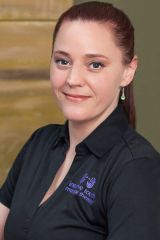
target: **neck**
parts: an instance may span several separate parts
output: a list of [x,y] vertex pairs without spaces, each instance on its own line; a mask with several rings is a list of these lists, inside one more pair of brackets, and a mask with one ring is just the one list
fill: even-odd
[[70,146],[71,148],[75,148],[77,144],[81,142],[81,141],[87,137],[92,130],[92,128],[88,126],[92,124],[88,124],[80,122],[69,121],[69,130],[70,142]]
[[69,121],[69,131],[70,143],[70,147],[71,149],[75,149],[76,145],[82,141],[97,127],[104,119],[100,119],[100,118],[97,120],[93,119],[93,120],[78,122],[73,121]]

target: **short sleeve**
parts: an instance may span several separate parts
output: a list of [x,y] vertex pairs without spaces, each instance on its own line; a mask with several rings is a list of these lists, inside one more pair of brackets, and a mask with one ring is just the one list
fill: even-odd
[[127,164],[118,171],[110,185],[109,190],[106,197],[107,205],[107,213],[106,213],[108,229],[108,236],[105,240],[152,240],[150,239],[159,240],[160,238],[160,161],[159,157],[156,159],[143,158],[141,159],[136,159]]
[[13,196],[17,181],[23,164],[24,156],[26,152],[31,144],[32,140],[34,137],[34,136],[38,130],[36,130],[31,136],[28,140],[24,145],[17,156],[13,163],[5,180],[2,186],[1,185],[0,194],[0,202],[6,206],[6,207],[10,208],[12,200],[12,196]]

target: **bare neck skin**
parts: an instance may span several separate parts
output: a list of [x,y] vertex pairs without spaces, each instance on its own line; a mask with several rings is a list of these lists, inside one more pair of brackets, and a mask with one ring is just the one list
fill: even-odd
[[83,123],[77,123],[69,121],[69,129],[70,145],[70,149],[75,149],[76,145],[80,143],[83,139],[85,139],[87,135],[91,132],[91,129],[87,127],[86,126],[85,128]]
[[85,139],[88,134],[92,131],[89,129],[84,128],[83,124],[77,123],[76,123],[69,121],[69,126],[68,124],[69,130],[70,145],[69,148],[66,154],[66,160],[69,161],[73,161],[74,158],[76,154],[75,150],[76,146],[77,145],[84,139]]
[[89,120],[88,122],[77,122],[69,121],[69,130],[70,146],[70,150],[73,151],[75,150],[76,145],[80,143],[82,141],[97,127],[101,121],[96,122],[94,121]]

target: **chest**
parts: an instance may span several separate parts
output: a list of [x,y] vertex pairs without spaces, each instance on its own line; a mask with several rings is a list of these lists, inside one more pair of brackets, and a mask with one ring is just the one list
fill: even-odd
[[[95,239],[100,240],[104,239],[106,222],[101,201],[103,190],[103,178],[104,166],[97,161],[100,161],[93,156],[75,156],[74,160],[69,162],[64,161],[64,156],[60,149],[48,155],[45,159],[41,159],[41,163],[31,167],[23,172],[19,179],[16,192],[13,199],[12,208],[9,215],[5,229],[5,239],[9,240],[14,238],[15,240],[22,239],[34,239],[44,239],[49,240],[53,236],[57,239],[64,240],[64,235],[66,240],[73,239],[79,239],[78,230],[82,234],[84,231],[84,239],[98,237]],[[27,176],[27,171],[31,175]]]
[[70,168],[73,162],[73,161],[75,154],[73,153],[68,152],[66,155],[66,156],[63,163],[61,165],[56,173],[54,178],[49,188],[45,194],[39,205],[40,206],[52,196],[56,190],[60,185],[63,181],[65,177],[69,171]]

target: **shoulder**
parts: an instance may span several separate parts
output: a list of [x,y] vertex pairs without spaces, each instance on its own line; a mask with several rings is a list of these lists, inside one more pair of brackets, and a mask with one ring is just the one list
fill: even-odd
[[43,126],[42,126],[34,130],[30,136],[25,143],[20,153],[21,155],[24,151],[25,154],[22,154],[27,156],[26,153],[30,154],[31,152],[33,155],[33,151],[35,153],[39,153],[43,151],[54,144],[58,138],[60,133],[63,126],[64,125],[58,124],[48,124]]
[[120,169],[124,166],[129,164],[128,163],[133,163],[140,162],[143,158],[143,162],[147,161],[151,161],[154,164],[155,161],[159,166],[160,164],[160,155],[159,153],[148,140],[135,130],[131,127],[129,126],[127,129],[121,136],[118,143],[115,145],[110,154],[113,169],[116,170],[116,169]]
[[158,158],[156,157],[160,158],[160,155],[150,142],[143,136],[134,129],[130,127],[128,129],[122,137],[122,141],[123,141],[126,148],[131,156],[132,159],[143,158]]
[[127,185],[130,189],[133,184],[138,185],[136,184],[141,184],[141,188],[145,187],[145,184],[148,182],[158,185],[160,184],[160,155],[159,153],[148,140],[135,130],[129,126],[122,136],[118,144],[114,148],[111,153],[109,160],[110,160],[108,178],[105,179],[110,183],[106,186],[112,186],[116,184],[119,189],[120,185],[120,189]]
[[23,146],[20,150],[13,164],[13,167],[16,166],[16,169],[19,169],[26,164],[38,162],[40,157],[42,154],[43,153],[48,151],[49,148],[50,150],[55,143],[58,137],[60,132],[63,125],[57,124],[49,124],[40,127],[34,130]]
[[[158,187],[160,183],[160,155],[159,153],[148,140],[135,130],[133,128],[129,127],[126,132],[122,135],[120,144],[116,148],[116,158],[114,154],[114,162],[112,170],[110,172],[110,181],[116,185],[118,189],[124,189],[127,185],[128,189],[127,192],[130,193],[134,189],[139,189],[139,193],[145,191],[152,192],[150,191],[155,190],[154,195],[156,197]],[[158,193],[160,198],[160,190]],[[137,191],[133,191],[133,193]],[[131,194],[128,195],[131,196]]]
[[33,132],[31,137],[33,138],[37,138],[38,137],[45,138],[49,136],[57,136],[61,130],[63,125],[59,124],[46,124],[48,125],[44,125],[38,128]]
[[36,129],[35,129],[31,135],[30,139],[34,141],[44,141],[48,139],[48,141],[51,137],[52,139],[52,141],[56,139],[58,138],[56,137],[58,137],[61,130],[63,126],[64,125],[58,124],[46,124],[48,125],[44,125]]
[[145,163],[150,162],[150,164],[158,164],[160,167],[160,155],[159,153],[147,139],[131,127],[129,126],[128,128],[122,136],[120,142],[114,148],[113,153],[114,165],[115,169],[123,168],[124,166],[130,164],[134,163],[133,164],[141,162]]
[[[119,225],[123,226],[125,232],[129,238],[130,232],[125,231],[125,229],[131,229],[134,240],[138,238],[135,236],[145,236],[140,239],[145,239],[150,236],[148,239],[152,239],[153,232],[158,233],[160,217],[160,177],[160,154],[155,149],[149,141],[133,129],[129,127],[122,136],[118,144],[114,147],[114,151],[112,151],[112,158],[113,160],[110,165],[109,172],[105,180],[102,199],[104,208],[107,213],[110,229],[114,228]],[[146,226],[148,223],[147,230],[141,227],[142,225]],[[139,223],[136,230],[135,229],[135,223]],[[126,237],[125,239],[130,239]],[[134,229],[131,227],[134,226]]]

